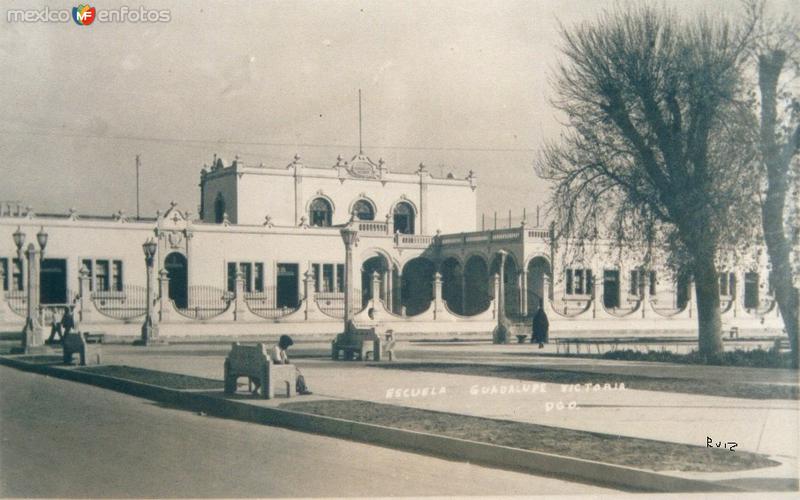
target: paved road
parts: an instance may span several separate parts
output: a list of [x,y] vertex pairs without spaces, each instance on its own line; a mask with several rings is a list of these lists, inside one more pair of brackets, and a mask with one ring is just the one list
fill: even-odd
[[501,495],[614,493],[606,489],[554,479],[487,468],[287,430],[208,417],[157,405],[149,401],[89,386],[0,367],[0,497],[233,497],[298,496]]

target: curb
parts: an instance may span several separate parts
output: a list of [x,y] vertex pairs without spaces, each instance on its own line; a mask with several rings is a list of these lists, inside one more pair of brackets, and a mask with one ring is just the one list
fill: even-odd
[[629,467],[443,436],[269,407],[263,407],[215,396],[173,389],[49,365],[38,365],[0,355],[0,365],[71,381],[92,385],[167,404],[179,406],[192,411],[201,411],[214,416],[340,438],[407,451],[418,452],[442,458],[504,469],[545,475],[597,485],[609,486],[626,491],[672,492],[744,492],[749,490],[715,482],[678,477]]

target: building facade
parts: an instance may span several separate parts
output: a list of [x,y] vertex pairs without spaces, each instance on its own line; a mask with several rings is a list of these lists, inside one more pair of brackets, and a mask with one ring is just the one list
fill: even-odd
[[[195,215],[173,204],[153,219],[134,219],[120,212],[112,216],[36,213],[17,204],[0,208],[0,281],[3,293],[0,309],[0,329],[19,330],[32,313],[42,326],[53,320],[65,305],[75,305],[80,328],[136,338],[151,303],[151,315],[163,337],[269,336],[285,333],[331,338],[342,329],[347,269],[343,227],[357,232],[357,243],[352,248],[356,323],[378,324],[402,334],[432,336],[489,335],[501,319],[527,330],[528,318],[541,306],[549,314],[554,335],[589,336],[605,332],[639,334],[688,333],[696,328],[696,310],[689,282],[675,282],[666,270],[637,263],[635,255],[620,261],[601,245],[578,263],[563,257],[550,229],[520,223],[517,228],[477,231],[477,177],[471,173],[463,179],[435,177],[421,164],[415,173],[394,173],[384,163],[360,154],[345,162],[341,157],[329,167],[306,167],[298,155],[285,167],[247,166],[238,158],[229,164],[217,157],[200,175],[200,211]],[[766,255],[756,255],[748,262],[720,272],[723,322],[760,335],[780,332],[781,323],[767,277]],[[156,242],[152,268],[146,265],[142,245],[151,238]]]

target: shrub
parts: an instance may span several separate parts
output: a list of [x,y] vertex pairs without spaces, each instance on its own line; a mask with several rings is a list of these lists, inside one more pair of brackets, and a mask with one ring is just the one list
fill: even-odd
[[755,349],[746,351],[738,349],[734,351],[725,352],[718,356],[704,356],[697,351],[693,351],[687,354],[677,354],[670,351],[654,351],[642,352],[631,350],[610,351],[602,355],[602,358],[607,359],[637,361],[651,361],[690,364],[774,368],[791,368],[791,357],[789,353],[780,353],[774,350]]

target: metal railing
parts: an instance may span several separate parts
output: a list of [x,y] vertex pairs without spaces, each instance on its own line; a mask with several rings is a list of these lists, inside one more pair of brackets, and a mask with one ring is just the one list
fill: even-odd
[[128,320],[145,315],[147,306],[147,295],[146,287],[137,285],[125,285],[122,291],[96,291],[91,294],[91,299],[96,309],[104,315],[115,319],[124,320]]
[[277,306],[277,292],[276,287],[267,287],[264,291],[244,292],[244,298],[246,303],[251,312],[261,317],[268,319],[276,319],[296,311],[299,307]]
[[229,292],[224,289],[211,286],[196,285],[188,287],[188,304],[186,308],[180,308],[176,306],[176,310],[181,314],[192,319],[201,320],[209,319],[219,315],[226,311],[234,297],[233,293]]
[[9,291],[5,293],[5,299],[12,311],[16,314],[22,317],[26,317],[27,313],[27,292],[18,290],[16,291]]
[[[317,292],[315,295],[315,300],[319,309],[327,315],[337,318],[344,319],[344,292]],[[360,303],[362,295],[360,289],[354,289],[353,293],[354,301]],[[362,308],[353,304],[353,311],[356,312]]]

